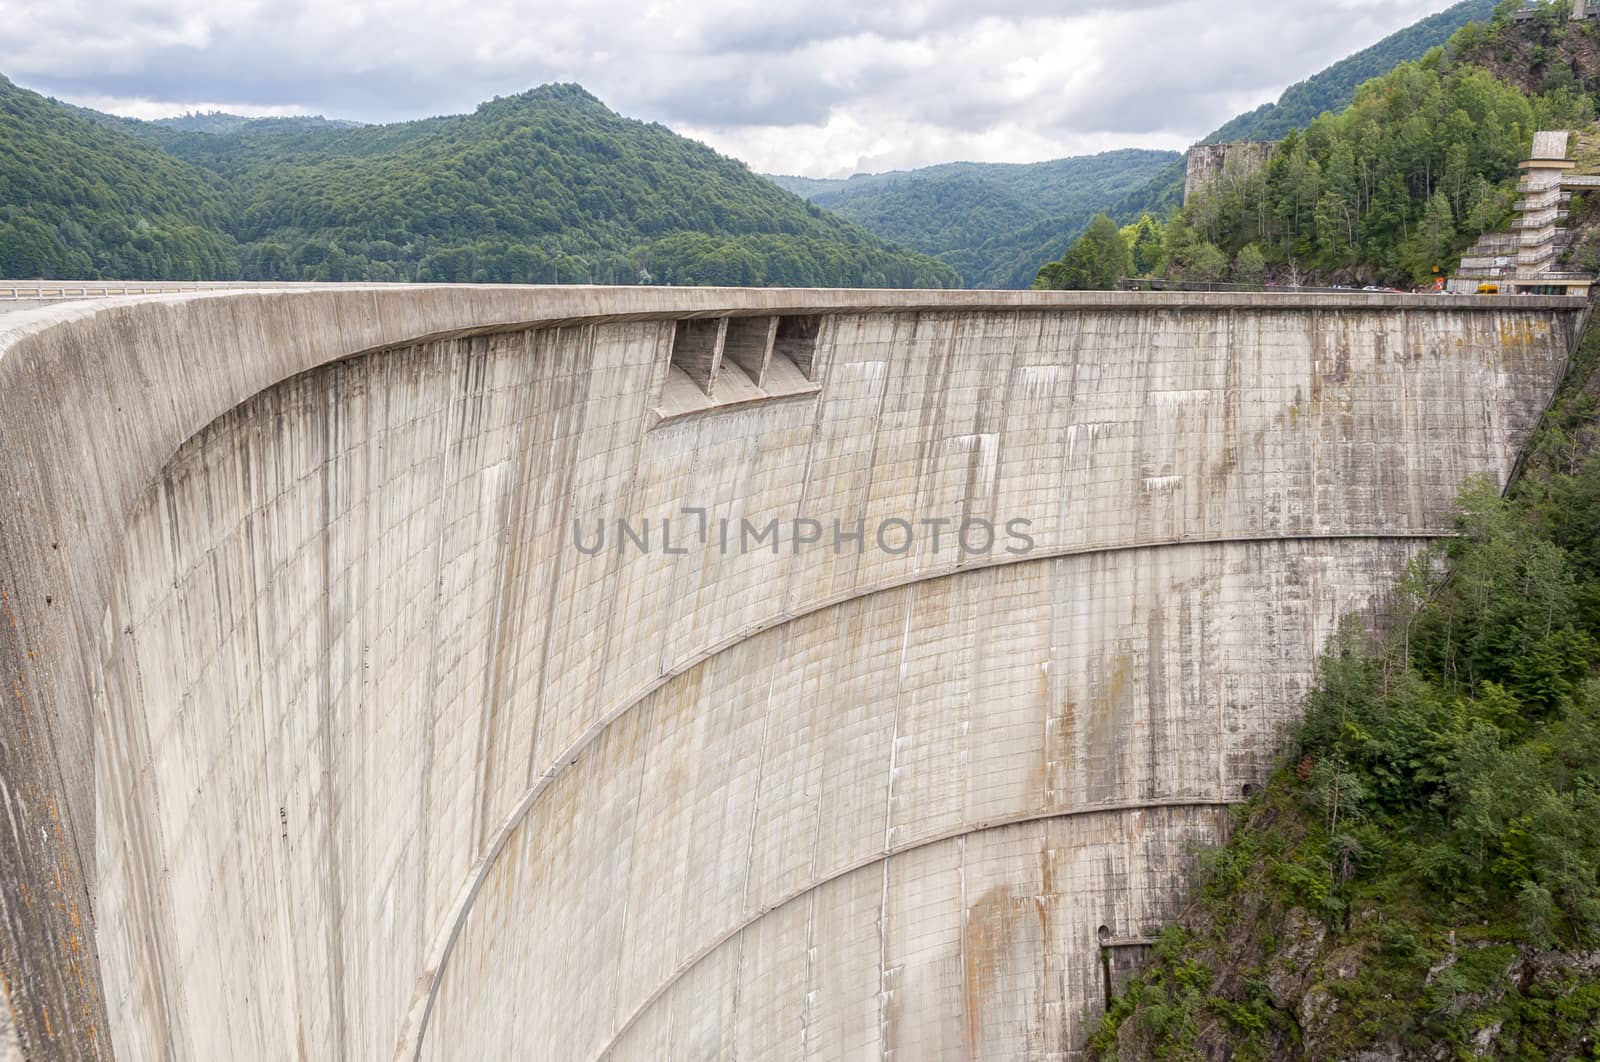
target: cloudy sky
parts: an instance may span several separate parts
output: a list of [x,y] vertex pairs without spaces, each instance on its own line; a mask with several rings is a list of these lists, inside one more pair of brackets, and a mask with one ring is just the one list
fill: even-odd
[[145,118],[214,108],[249,114],[315,114],[382,122],[470,110],[478,101],[552,81],[577,81],[623,114],[664,123],[766,171],[829,177],[954,160],[1031,161],[1122,147],[1180,148],[1341,57],[1450,4],[1452,0],[1054,0],[681,0],[647,3],[610,0],[383,0],[353,5],[323,0],[0,0],[1,73],[22,85],[87,106]]

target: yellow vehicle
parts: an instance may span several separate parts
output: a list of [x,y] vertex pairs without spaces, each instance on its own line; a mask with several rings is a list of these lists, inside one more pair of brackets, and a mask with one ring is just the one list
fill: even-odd
[[1477,293],[1481,295],[1495,295],[1499,294],[1499,288],[1498,284],[1492,283],[1483,283],[1478,286]]

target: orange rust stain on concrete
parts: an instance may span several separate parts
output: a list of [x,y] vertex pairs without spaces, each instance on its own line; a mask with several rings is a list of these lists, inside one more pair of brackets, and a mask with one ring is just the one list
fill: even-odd
[[1130,652],[1120,652],[1114,659],[1111,671],[1103,687],[1103,700],[1108,704],[1120,706],[1129,688],[1132,661]]
[[1052,702],[1052,668],[1048,665],[1040,668],[1040,685],[1039,694],[1045,726],[1034,787],[1047,801],[1051,792],[1065,785],[1065,779],[1056,777],[1062,773],[1062,765],[1071,763],[1075,754],[1078,707],[1074,701],[1064,698],[1058,710]]
[[1549,324],[1545,322],[1502,320],[1499,324],[1499,337],[1501,346],[1531,346],[1549,336]]
[[1036,931],[1042,943],[1045,929],[1042,896],[1030,893],[1020,895],[1004,885],[995,885],[968,907],[965,922],[966,944],[966,1030],[969,1058],[981,1057],[982,1014],[986,1006],[992,1003],[1008,959],[1018,944],[1034,938]]
[[991,911],[1010,900],[1002,886],[994,886],[968,908],[965,928],[967,1037],[969,1057],[975,1057],[980,1039],[982,1004],[991,995],[998,961],[997,944],[991,923]]

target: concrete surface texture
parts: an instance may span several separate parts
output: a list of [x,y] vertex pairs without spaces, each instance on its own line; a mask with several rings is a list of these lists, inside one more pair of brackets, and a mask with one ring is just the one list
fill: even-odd
[[1106,986],[1182,901],[1194,843],[1221,837],[1229,804],[1262,775],[1341,616],[1381,617],[1386,589],[1416,551],[1447,529],[1453,494],[1474,473],[1503,482],[1562,371],[1582,303],[1557,299],[332,286],[74,302],[0,318],[0,662],[13,677],[0,736],[0,974],[29,1057],[651,1058],[1074,1057]]

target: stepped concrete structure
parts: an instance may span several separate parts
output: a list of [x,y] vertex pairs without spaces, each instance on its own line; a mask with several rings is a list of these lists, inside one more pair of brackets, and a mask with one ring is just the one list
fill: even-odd
[[1341,617],[1381,618],[1391,581],[1450,524],[1451,499],[1472,475],[1504,482],[1563,371],[1583,302],[1558,298],[337,286],[99,298],[19,308],[0,317],[0,980],[5,1050],[32,1058],[650,1059],[1075,1058],[1107,995],[1183,902],[1195,847],[1222,838],[1230,806],[1262,779]]
[[1479,237],[1463,256],[1456,273],[1446,287],[1454,293],[1476,293],[1588,296],[1596,278],[1591,273],[1558,269],[1561,257],[1573,246],[1574,234],[1566,225],[1573,192],[1600,189],[1600,175],[1575,172],[1578,163],[1568,158],[1570,133],[1566,131],[1543,131],[1535,133],[1530,157],[1520,164],[1519,199],[1513,204],[1517,213],[1510,232],[1489,233]]

